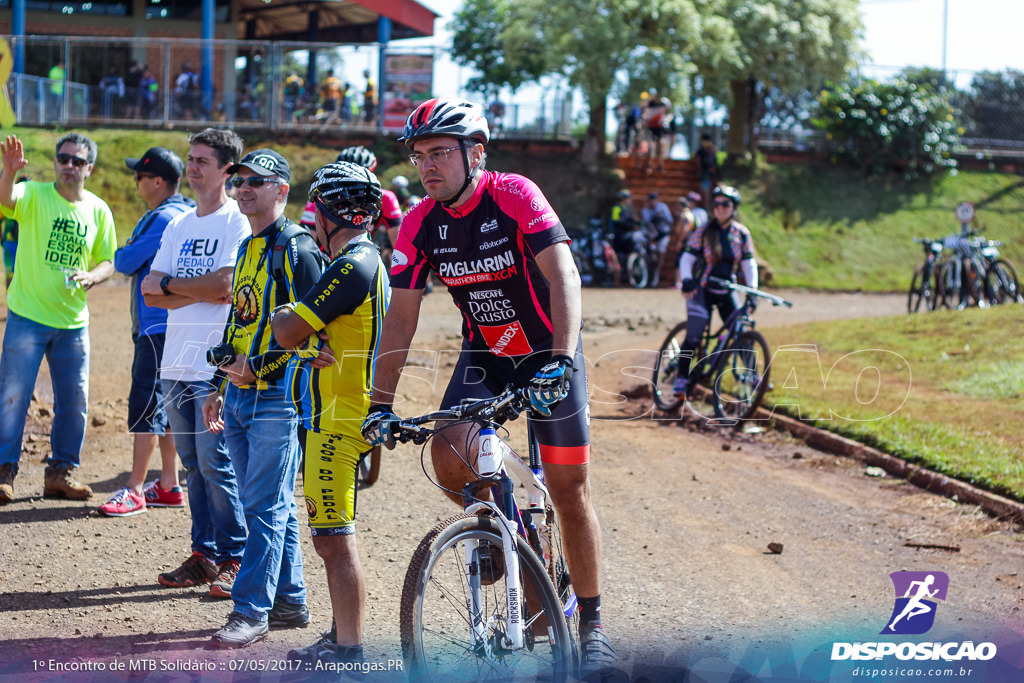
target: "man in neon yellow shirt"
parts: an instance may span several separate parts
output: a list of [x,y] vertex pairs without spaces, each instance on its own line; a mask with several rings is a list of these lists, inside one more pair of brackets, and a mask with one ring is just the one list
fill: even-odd
[[51,449],[44,480],[43,496],[82,500],[91,496],[92,490],[74,479],[73,470],[79,466],[86,425],[88,398],[89,342],[86,291],[114,274],[113,258],[116,247],[114,220],[107,204],[83,187],[96,161],[96,143],[80,133],[67,133],[56,143],[55,182],[14,183],[16,175],[27,165],[21,140],[10,135],[1,143],[0,208],[5,216],[14,218],[20,225],[18,274],[8,295],[8,318],[0,354],[0,505],[14,501],[13,482],[18,470],[26,415],[42,358],[45,354],[52,378],[54,398]]

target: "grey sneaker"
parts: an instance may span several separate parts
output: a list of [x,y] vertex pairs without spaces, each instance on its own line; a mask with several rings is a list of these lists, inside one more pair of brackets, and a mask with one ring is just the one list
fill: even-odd
[[581,625],[579,631],[580,655],[580,678],[586,678],[595,675],[599,676],[607,672],[617,659],[617,654],[610,644],[606,635],[600,625],[591,626]]
[[209,644],[210,648],[218,648],[235,649],[245,647],[265,638],[269,629],[266,621],[260,621],[246,617],[240,613],[233,611],[229,615],[227,624],[213,636]]
[[314,665],[318,662],[322,664],[334,664],[366,661],[362,646],[350,647],[337,646],[333,630],[322,634],[318,640],[308,647],[290,650],[287,655],[287,659],[305,664]]

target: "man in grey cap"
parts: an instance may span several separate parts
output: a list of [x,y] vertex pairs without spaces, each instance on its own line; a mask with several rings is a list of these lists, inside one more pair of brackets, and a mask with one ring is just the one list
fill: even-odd
[[[116,492],[109,501],[98,508],[101,514],[118,517],[136,515],[146,511],[147,505],[157,507],[184,507],[184,495],[178,482],[177,459],[173,435],[168,431],[168,418],[162,402],[162,391],[158,378],[165,340],[167,309],[147,306],[139,285],[149,272],[165,228],[172,218],[193,208],[195,203],[178,192],[184,166],[182,160],[172,151],[162,147],[152,147],[140,158],[125,158],[126,166],[133,171],[137,195],[146,203],[148,210],[139,220],[126,244],[115,252],[114,267],[119,272],[132,278],[131,309],[134,356],[128,406],[128,427],[134,438],[132,470],[124,487]],[[145,480],[151,458],[158,444],[161,452],[161,476],[147,484]]]
[[294,485],[300,462],[297,434],[297,413],[286,388],[285,373],[291,353],[273,342],[270,323],[272,309],[299,301],[319,279],[323,266],[320,251],[309,232],[284,217],[292,174],[287,160],[275,151],[265,148],[252,151],[228,169],[240,211],[248,218],[252,233],[239,246],[232,284],[232,309],[220,348],[227,350],[219,392],[210,393],[203,406],[203,418],[211,432],[223,431],[238,482],[239,494],[248,530],[243,557],[230,594],[235,606],[225,626],[213,636],[211,647],[240,648],[266,637],[269,627],[285,628],[306,627],[309,623]]

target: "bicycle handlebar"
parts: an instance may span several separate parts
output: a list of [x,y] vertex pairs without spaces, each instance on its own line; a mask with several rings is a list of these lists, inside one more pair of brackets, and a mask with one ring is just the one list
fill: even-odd
[[726,280],[711,276],[708,278],[709,282],[719,286],[753,295],[759,297],[768,299],[775,306],[780,306],[792,307],[793,303],[775,295],[763,291]]
[[419,416],[401,420],[398,427],[399,431],[395,436],[396,441],[404,443],[411,441],[421,445],[437,429],[425,429],[420,425],[441,420],[478,420],[491,422],[504,419],[513,421],[523,412],[528,409],[529,403],[525,388],[515,388],[509,385],[503,392],[493,397],[482,399],[468,399],[455,406]]

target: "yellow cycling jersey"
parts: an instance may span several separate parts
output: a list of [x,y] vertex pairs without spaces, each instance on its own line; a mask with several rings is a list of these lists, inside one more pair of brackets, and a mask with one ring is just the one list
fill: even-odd
[[[280,385],[286,373],[286,367],[291,353],[280,348],[272,339],[269,317],[275,306],[299,300],[317,281],[322,271],[322,261],[318,247],[308,232],[303,231],[291,240],[277,240],[278,235],[290,222],[283,216],[260,234],[244,239],[240,245],[233,277],[232,309],[225,337],[236,353],[248,356],[250,366],[259,380],[248,388],[263,389]],[[273,249],[286,249],[280,285],[271,272]]]
[[374,363],[384,315],[390,300],[390,283],[377,247],[363,235],[349,243],[330,264],[320,279],[295,307],[295,311],[316,331],[326,330],[328,343],[338,361],[324,369],[314,368],[308,361],[308,354],[296,354],[290,359],[285,381],[304,427],[309,430],[359,438],[360,425],[369,407]]

